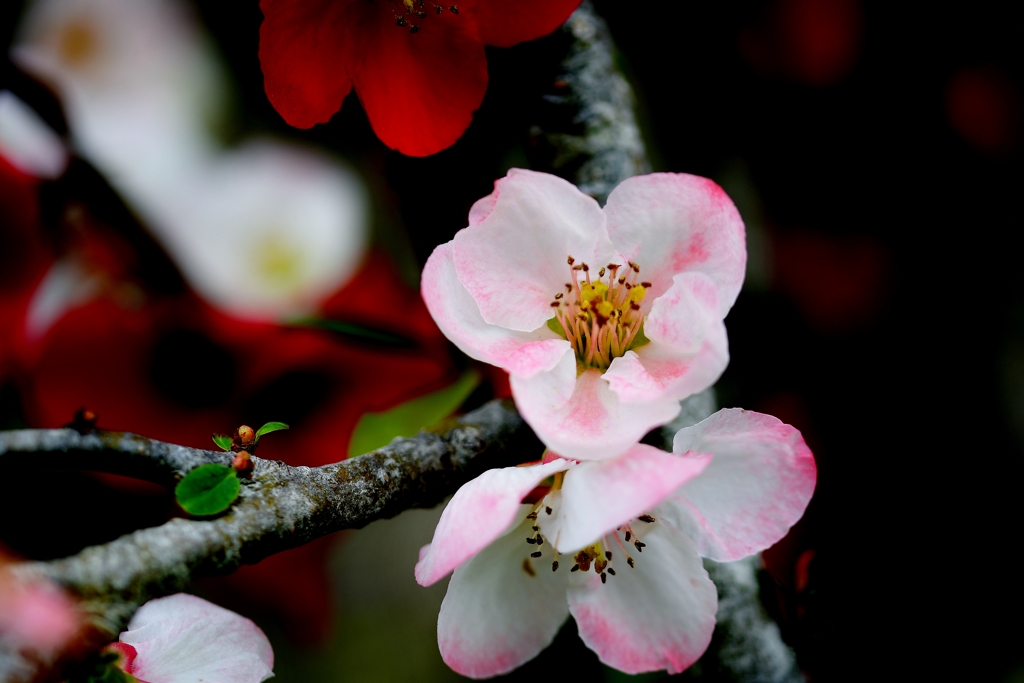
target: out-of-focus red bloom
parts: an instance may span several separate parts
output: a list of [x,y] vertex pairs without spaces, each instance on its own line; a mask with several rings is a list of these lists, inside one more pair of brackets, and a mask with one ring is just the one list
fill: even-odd
[[863,11],[861,0],[778,0],[769,7],[766,25],[755,29],[745,29],[739,36],[740,49],[747,60],[758,71],[775,74],[811,86],[826,86],[840,82],[851,72],[859,57],[863,38]]
[[39,222],[38,192],[40,180],[20,171],[0,155],[0,381],[11,368],[11,358],[19,319],[23,318],[33,291],[52,259],[42,237]]
[[1001,156],[1011,153],[1019,143],[1024,99],[1011,78],[998,66],[991,65],[983,68],[964,68],[955,73],[947,84],[945,94],[945,104],[948,123],[961,137],[978,150],[996,156]]
[[356,91],[378,136],[388,146],[410,156],[428,156],[453,144],[465,131],[484,96],[488,79],[484,46],[506,47],[549,34],[565,21],[581,0],[463,0],[459,2],[422,0],[260,0],[265,20],[261,26],[259,54],[269,100],[289,124],[304,129],[326,121],[338,110],[351,89]]
[[[343,338],[324,330],[239,321],[221,314],[192,296],[149,297],[135,308],[105,294],[63,315],[21,360],[21,392],[29,425],[55,428],[68,422],[79,407],[86,405],[98,415],[100,428],[128,430],[158,439],[203,448],[215,448],[210,438],[213,432],[229,433],[240,425],[282,420],[292,429],[262,441],[256,455],[297,465],[316,466],[345,459],[354,427],[363,413],[380,411],[448,385],[458,375],[445,340],[433,324],[415,289],[404,286],[387,259],[374,254],[353,281],[326,304],[328,314],[403,336],[409,347],[384,347]],[[324,561],[330,544],[326,540],[283,553],[205,586],[222,601],[251,613],[262,610],[279,619],[296,640],[310,643],[327,632],[332,612]]]

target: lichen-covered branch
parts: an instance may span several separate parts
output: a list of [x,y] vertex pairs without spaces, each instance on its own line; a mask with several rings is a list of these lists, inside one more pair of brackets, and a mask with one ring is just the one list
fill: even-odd
[[[113,639],[143,602],[182,590],[197,577],[229,573],[242,564],[258,562],[264,557],[343,529],[356,528],[411,508],[435,506],[466,481],[485,470],[538,457],[542,448],[509,402],[493,401],[437,430],[394,441],[382,449],[338,463],[317,468],[289,466],[281,462],[254,458],[255,467],[238,500],[226,514],[211,520],[175,518],[159,527],[143,529],[103,545],[87,548],[75,556],[54,561],[21,564],[16,570],[22,578],[45,577],[76,593],[95,630]],[[0,468],[64,466],[134,473],[168,483],[204,462],[225,462],[229,455],[175,446],[127,434],[100,433],[85,435],[67,430],[27,430],[0,434]]]
[[549,112],[547,129],[538,132],[547,153],[537,163],[574,182],[583,191],[603,203],[612,189],[624,179],[651,171],[650,164],[635,114],[635,98],[631,86],[616,65],[616,50],[606,23],[596,12],[589,1],[584,1],[562,28],[572,39],[568,53],[564,59],[556,90],[545,98],[553,110]]

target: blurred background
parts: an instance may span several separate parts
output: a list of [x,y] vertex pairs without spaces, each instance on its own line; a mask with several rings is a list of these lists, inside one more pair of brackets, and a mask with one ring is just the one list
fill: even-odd
[[[619,47],[620,64],[636,90],[643,132],[655,169],[708,175],[725,187],[746,220],[750,258],[745,289],[727,320],[732,361],[717,387],[719,403],[771,413],[801,429],[818,459],[819,486],[805,518],[763,558],[762,599],[810,680],[954,678],[1024,681],[1024,584],[1010,551],[1020,543],[1024,432],[1024,280],[1021,276],[1022,86],[1020,25],[1010,4],[987,1],[952,6],[848,0],[770,0],[648,5],[594,0]],[[390,151],[376,139],[354,94],[329,123],[304,132],[286,126],[266,99],[257,53],[262,16],[255,0],[133,2],[128,0],[9,0],[0,7],[0,221],[0,427],[61,426],[83,405],[98,413],[101,426],[207,448],[210,434],[281,419],[294,429],[268,438],[259,455],[311,466],[340,460],[507,390],[502,378],[457,357],[418,302],[417,275],[430,251],[465,226],[468,210],[510,166],[544,166],[534,132],[552,115],[550,100],[568,40],[564,33],[506,49],[488,49],[490,88],[467,133],[451,149],[421,160]],[[434,626],[444,586],[420,589],[411,576],[419,545],[428,542],[439,511],[415,511],[266,560],[228,579],[201,582],[199,592],[258,621],[274,642],[279,680],[424,681],[456,679],[437,655]],[[0,476],[0,543],[26,557],[55,558],[167,518],[174,504],[161,490],[107,476],[60,472],[46,497]],[[561,676],[617,681],[578,640],[570,622],[550,649],[511,677]]]

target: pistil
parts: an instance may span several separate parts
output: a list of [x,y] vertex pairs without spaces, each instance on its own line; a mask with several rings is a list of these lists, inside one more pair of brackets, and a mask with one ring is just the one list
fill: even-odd
[[555,317],[549,321],[548,327],[571,342],[579,363],[583,369],[592,368],[606,370],[614,359],[623,355],[631,348],[646,342],[642,334],[643,318],[640,305],[652,283],[638,281],[640,269],[636,263],[628,262],[628,274],[618,275],[623,266],[612,263],[599,269],[596,279],[592,278],[590,265],[577,262],[571,255],[567,259],[571,281],[565,284],[566,292],[555,293],[551,306],[555,311]]

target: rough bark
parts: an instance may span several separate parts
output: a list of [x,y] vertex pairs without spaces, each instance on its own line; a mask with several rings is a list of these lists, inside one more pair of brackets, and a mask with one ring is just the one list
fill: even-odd
[[[258,562],[264,557],[343,529],[356,528],[411,508],[436,506],[462,484],[485,470],[539,457],[542,448],[509,402],[493,401],[437,430],[394,441],[384,448],[339,463],[315,468],[292,466],[255,457],[252,478],[245,481],[239,499],[224,515],[211,519],[175,518],[160,526],[141,530],[61,560],[21,564],[14,570],[21,579],[46,578],[56,582],[79,597],[97,641],[114,639],[140,605],[152,598],[181,591],[195,578],[229,573],[242,564]],[[230,454],[171,445],[131,434],[100,432],[82,435],[70,429],[28,430],[0,433],[0,471],[63,467],[126,473],[170,486],[193,468],[208,462],[230,463]],[[0,648],[0,659],[18,656]]]

